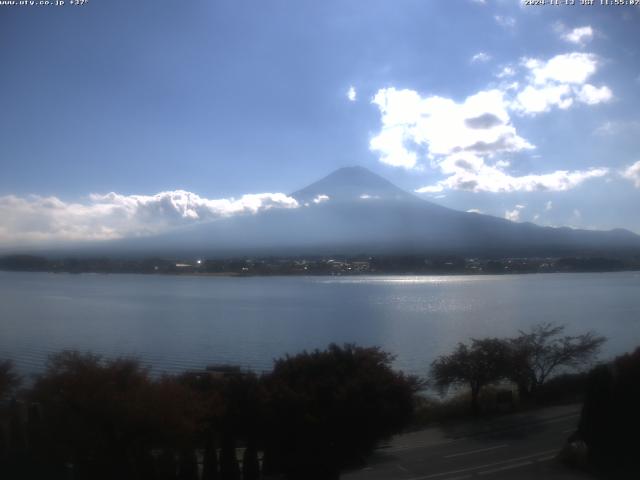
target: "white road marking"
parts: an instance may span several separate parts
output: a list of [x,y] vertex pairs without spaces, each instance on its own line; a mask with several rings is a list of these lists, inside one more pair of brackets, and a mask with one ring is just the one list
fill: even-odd
[[[406,444],[402,444],[394,446],[388,445],[378,448],[383,452],[393,453],[403,451],[417,449],[425,447],[444,445],[461,441],[471,438],[476,438],[511,430],[521,430],[527,428],[532,425],[554,423],[566,421],[580,416],[580,413],[575,413],[561,416],[556,418],[544,419],[526,424],[514,425],[509,427],[496,429],[497,430],[489,430],[485,432],[480,432],[476,434],[465,435],[449,440],[431,442],[429,441],[419,441],[408,445]],[[571,432],[576,431],[573,428]]]
[[556,423],[564,421],[566,421],[573,418],[580,417],[580,416],[579,412],[575,414],[570,414],[565,416],[554,418],[544,420],[537,422],[533,422],[530,424],[537,424]]
[[555,459],[558,456],[556,455],[550,455],[548,456],[543,457],[539,458],[536,458],[536,462],[543,462]]
[[393,447],[388,447],[380,449],[383,453],[403,451],[422,448],[425,447],[437,446],[449,444],[457,442],[464,439],[462,438],[459,439],[455,439],[443,441],[435,442],[426,441],[418,442],[414,443],[410,445],[404,445],[404,444]]
[[495,466],[508,464],[512,462],[518,462],[536,457],[545,456],[556,452],[556,449],[543,451],[528,455],[490,463],[466,468],[462,469],[443,472],[438,473],[425,476],[415,477],[408,480],[425,480],[449,475],[453,475]]
[[442,458],[451,458],[479,453],[493,450],[507,447],[509,445],[505,444],[504,444],[496,446],[479,449],[472,450],[454,454],[447,455]]
[[531,465],[533,463],[530,461],[524,461],[526,462],[522,462],[492,469],[479,472],[479,475],[485,475],[495,473],[512,469],[519,468],[523,466]]

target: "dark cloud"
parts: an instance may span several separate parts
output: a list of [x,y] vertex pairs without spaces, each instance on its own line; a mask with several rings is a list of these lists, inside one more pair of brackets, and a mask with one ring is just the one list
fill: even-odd
[[479,116],[465,119],[465,123],[467,127],[475,129],[487,129],[503,124],[502,120],[494,114],[486,113]]
[[489,154],[495,152],[505,151],[509,151],[513,150],[513,135],[507,134],[508,135],[503,135],[493,142],[489,142],[479,141],[465,148],[466,151],[473,152],[480,154]]
[[474,166],[471,163],[464,159],[459,159],[455,161],[455,165],[460,168],[470,172],[474,172],[475,170]]

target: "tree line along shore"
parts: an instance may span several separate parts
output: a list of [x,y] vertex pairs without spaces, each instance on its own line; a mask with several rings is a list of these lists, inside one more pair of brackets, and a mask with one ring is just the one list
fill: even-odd
[[[543,323],[513,338],[472,339],[433,361],[428,378],[421,379],[392,369],[393,356],[376,347],[336,345],[275,360],[272,371],[260,375],[232,366],[215,366],[176,375],[155,376],[133,358],[108,359],[89,353],[66,351],[51,356],[44,371],[23,387],[11,361],[0,362],[0,474],[5,478],[173,480],[338,479],[342,470],[362,465],[378,444],[396,433],[462,416],[494,415],[501,411],[530,408],[554,402],[583,401],[583,409],[578,428],[570,439],[574,454],[565,456],[567,461],[596,472],[625,472],[639,468],[633,438],[640,425],[639,402],[640,348],[607,364],[593,366],[598,350],[605,340],[591,331],[577,336],[565,335],[562,326]],[[441,400],[424,396],[424,385],[443,390],[455,385],[458,395]]]

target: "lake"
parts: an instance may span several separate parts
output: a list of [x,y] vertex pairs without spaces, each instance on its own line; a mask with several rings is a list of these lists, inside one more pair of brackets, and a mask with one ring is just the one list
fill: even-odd
[[175,372],[220,363],[232,363],[259,371],[270,370],[274,358],[308,349],[322,348],[332,342],[353,342],[363,346],[377,345],[396,355],[395,366],[409,373],[425,375],[432,360],[472,337],[510,336],[543,320],[567,325],[567,333],[576,334],[591,330],[608,337],[600,358],[608,358],[640,346],[640,272],[483,276],[367,276],[345,277],[221,277],[24,273],[0,272],[0,358],[13,358],[21,374],[40,372],[49,354],[71,348],[96,352],[109,356],[135,355],[157,372]]

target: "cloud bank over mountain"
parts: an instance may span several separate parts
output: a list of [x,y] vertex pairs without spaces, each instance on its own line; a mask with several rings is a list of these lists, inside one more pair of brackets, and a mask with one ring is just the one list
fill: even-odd
[[179,226],[238,215],[253,214],[275,208],[296,208],[300,205],[295,199],[282,193],[247,194],[237,198],[208,199],[184,190],[162,192],[152,195],[91,194],[84,202],[65,202],[56,197],[45,197],[34,195],[23,197],[11,195],[0,197],[0,216],[3,220],[0,226],[0,245],[26,245],[42,243],[112,239],[156,234]]
[[[66,202],[54,197],[0,197],[0,214],[4,220],[0,234],[0,247],[7,252],[28,252],[32,247],[98,255],[126,254],[147,255],[173,255],[177,252],[219,255],[231,252],[279,252],[283,254],[303,250],[312,254],[329,251],[388,252],[424,251],[505,252],[550,252],[557,248],[640,248],[640,237],[623,230],[604,232],[542,227],[522,222],[524,214],[533,208],[528,202],[518,203],[504,211],[504,218],[458,211],[418,198],[363,167],[355,166],[339,169],[291,194],[273,193],[252,194],[234,198],[209,199],[183,190],[167,191],[152,195],[93,194],[81,202]],[[578,221],[581,214],[576,208],[573,215]]]

